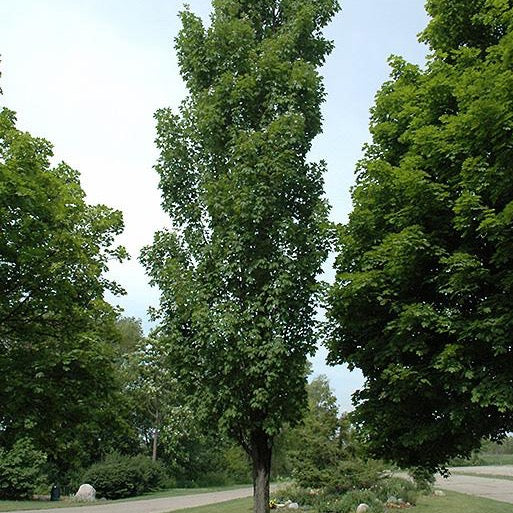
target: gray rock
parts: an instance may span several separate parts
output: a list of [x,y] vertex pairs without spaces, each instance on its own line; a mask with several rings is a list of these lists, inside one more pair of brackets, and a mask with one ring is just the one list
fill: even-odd
[[367,503],[362,503],[357,507],[356,512],[357,513],[367,513],[367,512],[369,509],[369,505],[365,504]]
[[439,497],[444,496],[445,496],[445,493],[441,490],[435,490],[434,493],[434,495]]
[[96,497],[96,491],[92,485],[88,484],[82,484],[79,488],[77,492],[74,496],[75,500],[84,501],[94,501]]
[[287,508],[290,509],[299,509],[299,507],[298,503],[290,502],[292,503],[288,504]]

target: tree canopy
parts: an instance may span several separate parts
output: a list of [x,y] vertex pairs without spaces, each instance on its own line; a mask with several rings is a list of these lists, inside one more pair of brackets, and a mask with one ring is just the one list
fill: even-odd
[[160,157],[157,164],[164,207],[171,217],[171,229],[156,234],[153,245],[141,255],[153,282],[162,292],[159,314],[170,345],[171,361],[210,421],[215,420],[244,446],[253,459],[255,476],[261,478],[259,490],[267,490],[257,501],[260,512],[268,510],[268,480],[272,440],[285,421],[294,422],[305,408],[306,356],[314,351],[316,343],[314,314],[318,289],[316,277],[327,254],[327,206],[323,196],[323,163],[309,163],[306,158],[312,140],[321,130],[320,105],[325,95],[318,69],[333,46],[320,32],[339,8],[335,0],[271,0],[252,2],[245,0],[215,0],[209,28],[204,27],[201,19],[186,9],[182,14],[182,28],[175,42],[181,70],[189,92],[177,115],[166,108],[156,113]]
[[432,48],[424,70],[397,57],[391,57],[391,78],[378,92],[371,119],[372,142],[366,147],[352,195],[354,208],[348,223],[340,228],[337,279],[329,294],[330,360],[334,363],[345,362],[362,370],[366,379],[363,388],[355,394],[356,416],[372,451],[406,465],[419,464],[434,469],[456,455],[466,455],[480,444],[482,437],[499,438],[513,429],[513,313],[513,138],[513,8],[509,0],[429,0],[426,5],[432,19],[420,38]]
[[115,397],[116,385],[113,376],[111,342],[116,338],[113,330],[114,310],[103,299],[104,291],[120,292],[120,288],[102,276],[110,259],[125,259],[125,249],[114,246],[114,238],[123,228],[121,213],[101,205],[90,206],[86,203],[77,172],[63,163],[53,167],[48,163],[53,151],[49,143],[17,129],[15,114],[6,108],[0,114],[0,341],[0,443],[9,449],[21,437],[29,438],[38,450],[49,453],[48,461],[61,469],[89,461],[99,450],[99,439],[108,432],[111,437],[122,423],[117,414]]

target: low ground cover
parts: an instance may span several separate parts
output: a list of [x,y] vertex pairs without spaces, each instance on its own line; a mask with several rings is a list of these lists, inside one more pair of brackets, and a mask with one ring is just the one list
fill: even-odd
[[440,497],[428,496],[420,497],[413,513],[509,513],[513,513],[513,504],[506,503],[478,497],[452,492],[445,492],[446,496]]
[[492,473],[480,473],[460,471],[452,471],[451,473],[455,475],[475,477],[494,479],[511,480],[513,480],[513,476],[509,475],[496,474]]
[[[472,496],[461,494],[454,492],[447,492],[445,496],[441,497],[436,497],[432,495],[420,497],[415,507],[411,509],[412,513],[513,513],[513,504],[510,504]],[[217,504],[181,510],[172,513],[247,513],[252,511],[252,498],[246,498]],[[386,513],[393,513],[396,509],[389,509]],[[312,510],[308,510],[312,513],[317,513]]]
[[513,454],[499,454],[485,453],[481,453],[479,456],[482,462],[482,465],[513,465]]

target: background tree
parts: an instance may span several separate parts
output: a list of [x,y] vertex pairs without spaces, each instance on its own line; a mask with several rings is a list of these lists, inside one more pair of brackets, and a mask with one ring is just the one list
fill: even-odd
[[339,415],[335,397],[325,375],[315,377],[307,386],[308,400],[308,408],[301,423],[293,428],[286,430],[280,437],[277,444],[287,463],[286,467],[289,471],[288,477],[292,477],[299,486],[305,489],[323,489],[338,494],[355,489],[366,488],[380,481],[380,474],[383,470],[383,464],[365,457],[356,436],[347,414]]
[[209,29],[204,28],[201,19],[188,11],[182,13],[182,28],[176,42],[180,68],[190,94],[176,116],[167,108],[156,113],[160,158],[157,165],[164,208],[172,219],[171,230],[156,234],[153,246],[143,250],[142,259],[153,281],[162,291],[160,313],[163,331],[169,342],[171,358],[181,381],[189,385],[198,408],[209,420],[218,419],[221,427],[242,445],[252,459],[256,512],[267,512],[272,442],[284,422],[295,422],[305,407],[306,356],[315,350],[314,314],[318,287],[316,278],[327,251],[327,207],[322,195],[324,165],[306,162],[312,139],[321,129],[320,105],[325,94],[317,70],[333,46],[320,33],[338,9],[337,0],[268,0],[257,2],[242,0],[216,0]]
[[123,397],[122,412],[139,440],[138,449],[161,463],[178,486],[186,486],[231,484],[235,482],[248,483],[248,469],[247,460],[239,450],[221,436],[216,425],[202,426],[196,413],[189,403],[189,398],[170,371],[166,345],[157,331],[144,335],[140,320],[128,317],[119,317],[116,322],[116,330],[119,336],[115,348],[117,374],[122,383]]
[[391,58],[392,76],[378,94],[371,118],[372,143],[366,147],[353,193],[354,209],[347,224],[341,228],[336,282],[329,296],[330,356],[331,363],[346,362],[363,370],[366,380],[363,389],[355,393],[356,415],[371,451],[406,465],[423,465],[433,470],[452,457],[469,455],[483,437],[498,439],[513,428],[513,356],[511,335],[513,326],[513,142],[513,9],[510,1],[429,0],[426,5],[432,19],[421,37],[432,49],[425,71],[396,57]]
[[[137,345],[128,357],[126,391],[132,406],[132,411],[136,427],[142,441],[151,447],[152,460],[157,461],[159,437],[162,426],[166,422],[172,422],[168,418],[172,413],[172,409],[185,401],[184,396],[179,396],[176,383],[167,366],[165,349],[156,337],[152,336],[146,337],[141,336]],[[126,322],[122,327],[126,328]]]
[[126,257],[124,249],[113,245],[114,239],[123,229],[121,213],[100,205],[86,205],[77,173],[65,164],[50,167],[51,147],[48,142],[17,130],[14,113],[4,108],[0,114],[0,339],[0,445],[9,451],[20,438],[29,439],[36,450],[46,452],[49,463],[61,471],[89,461],[100,451],[100,439],[109,439],[115,444],[117,435],[124,432],[123,422],[116,413],[119,396],[112,364],[112,354],[114,311],[102,298],[105,291],[120,292],[120,287],[102,277],[110,258],[121,260]]

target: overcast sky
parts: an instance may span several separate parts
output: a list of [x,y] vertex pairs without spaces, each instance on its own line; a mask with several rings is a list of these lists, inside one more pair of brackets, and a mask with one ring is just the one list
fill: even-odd
[[[127,289],[127,295],[114,301],[125,309],[125,314],[143,319],[148,329],[147,307],[158,303],[158,293],[150,288],[137,258],[141,247],[151,242],[154,231],[166,226],[166,217],[161,211],[157,177],[152,168],[157,156],[153,141],[155,137],[153,114],[157,108],[168,106],[176,108],[186,93],[178,69],[172,41],[179,29],[177,14],[184,2],[175,0],[0,0],[0,47],[3,97],[0,104],[18,112],[18,127],[53,142],[56,162],[63,160],[81,172],[83,187],[90,203],[102,203],[123,211],[126,229],[120,240],[132,255],[131,261],[112,267],[111,274]],[[355,162],[360,158],[362,144],[368,140],[368,115],[375,93],[388,76],[387,59],[392,53],[422,65],[426,51],[416,38],[427,22],[422,0],[344,0],[341,12],[326,31],[337,45],[323,69],[328,97],[324,107],[324,133],[316,139],[310,158],[327,160],[326,193],[332,207],[332,220],[344,223],[351,208],[349,189],[354,181]],[[350,409],[350,395],[362,382],[361,374],[340,368],[329,368],[324,365],[325,351],[320,350],[314,360],[314,372],[327,374],[343,409]],[[210,0],[188,0],[192,10],[208,21]],[[327,265],[327,277],[334,276]]]

